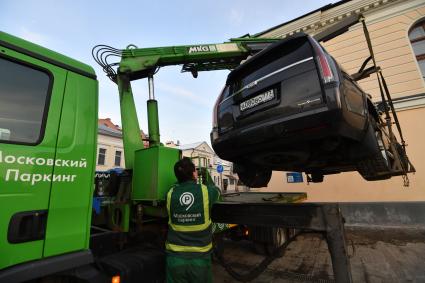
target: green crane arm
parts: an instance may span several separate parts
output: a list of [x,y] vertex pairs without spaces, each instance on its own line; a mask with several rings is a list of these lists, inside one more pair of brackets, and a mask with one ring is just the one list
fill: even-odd
[[[126,167],[133,169],[135,151],[144,148],[140,135],[140,129],[133,97],[130,81],[149,77],[148,121],[150,146],[159,146],[159,131],[156,101],[153,94],[153,76],[160,67],[172,65],[183,65],[182,72],[191,72],[193,76],[197,77],[199,71],[205,71],[227,69],[232,69],[236,67],[250,55],[257,53],[272,43],[280,40],[273,38],[253,38],[247,37],[232,39],[228,42],[217,44],[206,44],[162,47],[146,48],[139,48],[130,44],[126,49],[122,50],[103,45],[99,45],[93,48],[92,55],[96,62],[102,66],[108,77],[118,85],[120,97],[121,119],[122,125]],[[120,63],[108,63],[112,56],[120,58]]]
[[[117,75],[123,76],[127,76],[129,80],[141,79],[153,74],[160,67],[171,65],[183,65],[183,72],[190,71],[196,77],[198,71],[205,71],[227,69],[232,69],[238,66],[241,61],[265,48],[270,44],[279,40],[275,38],[261,38],[244,37],[231,39],[227,42],[216,44],[206,44],[175,46],[144,48],[138,48],[134,45],[130,45],[125,49],[121,50],[103,45],[99,45],[94,48],[92,54],[97,63],[102,66],[110,79],[117,83]],[[120,63],[109,63],[110,57],[120,57]]]
[[269,44],[279,39],[241,38],[237,39],[232,39],[228,42],[217,44],[190,45],[152,48],[133,49],[131,46],[122,52],[122,58],[118,69],[118,73],[124,73],[129,75],[131,80],[138,79],[146,77],[155,72],[156,68],[169,65],[178,65],[183,64],[182,72],[189,71],[197,78],[198,71],[205,71],[225,69],[232,69],[238,66],[242,60],[255,53],[263,49]]

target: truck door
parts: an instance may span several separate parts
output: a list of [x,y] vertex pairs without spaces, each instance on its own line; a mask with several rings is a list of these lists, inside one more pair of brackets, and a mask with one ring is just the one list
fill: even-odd
[[41,258],[43,253],[46,225],[49,214],[48,209],[55,159],[57,138],[66,76],[65,70],[30,56],[30,52],[22,52],[23,48],[5,44],[0,40],[0,269],[16,264]]

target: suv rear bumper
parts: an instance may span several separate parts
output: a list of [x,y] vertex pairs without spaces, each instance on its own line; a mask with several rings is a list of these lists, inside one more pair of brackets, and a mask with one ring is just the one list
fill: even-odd
[[[339,137],[352,138],[345,135],[347,131],[343,130],[347,127],[343,120],[341,110],[337,109],[330,110],[326,105],[322,107],[293,115],[274,119],[268,122],[262,122],[256,125],[239,129],[232,129],[228,133],[218,134],[216,128],[211,134],[211,140],[213,148],[221,158],[232,161],[243,160],[248,155],[255,155],[263,152],[284,151],[297,148],[302,150],[302,148],[312,141],[322,139],[329,137]],[[219,136],[215,139],[214,140],[214,136]]]

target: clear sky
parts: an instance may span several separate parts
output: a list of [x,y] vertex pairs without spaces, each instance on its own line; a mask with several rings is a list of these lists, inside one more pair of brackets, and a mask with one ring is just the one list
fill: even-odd
[[[91,49],[98,44],[104,44],[121,49],[132,43],[140,47],[219,43],[248,33],[254,34],[302,15],[330,3],[332,0],[307,0],[289,1],[285,0],[255,1],[248,0],[184,1],[101,1],[76,0],[70,1],[46,0],[1,0],[0,5],[0,30],[21,37],[81,61],[94,67],[99,81],[99,118],[110,117],[116,124],[120,124],[120,117],[117,86],[109,80],[91,57]],[[201,72],[196,80],[188,73],[181,74],[179,66],[162,68],[155,77],[155,94],[159,104],[159,114],[161,141],[178,140],[183,144],[201,141],[209,141],[213,105],[226,79],[228,71]],[[147,82],[143,80],[132,83],[141,128],[147,133],[146,102],[148,97]]]

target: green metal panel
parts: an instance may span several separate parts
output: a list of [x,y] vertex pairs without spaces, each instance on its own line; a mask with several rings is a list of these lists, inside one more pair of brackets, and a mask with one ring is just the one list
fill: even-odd
[[174,165],[180,158],[180,150],[174,148],[170,148],[159,146],[136,151],[135,157],[135,164],[133,172],[133,177],[132,200],[164,200],[167,192],[173,184],[177,182],[174,172]]
[[[48,205],[51,186],[51,181],[44,179],[44,176],[53,174],[53,166],[43,163],[54,159],[63,95],[66,76],[66,71],[41,61],[11,50],[2,46],[0,48],[3,55],[36,65],[48,70],[53,76],[51,96],[46,123],[44,138],[40,144],[32,146],[28,145],[8,144],[0,143],[0,150],[2,157],[0,163],[0,269],[16,264],[41,258],[42,256],[44,241],[40,240],[14,244],[9,243],[7,239],[8,228],[11,217],[15,214],[19,212],[48,209]],[[8,170],[19,170],[19,175],[16,180],[13,172],[8,178],[7,174]],[[43,175],[43,180],[32,183],[32,181],[28,181],[26,177],[37,178]],[[7,156],[14,156],[16,160],[15,162],[6,162]],[[0,33],[0,41],[6,40],[3,33]],[[23,163],[21,157],[26,158]],[[34,161],[39,160],[39,165]],[[10,157],[9,161],[14,158]]]
[[120,100],[121,118],[123,133],[123,141],[125,156],[125,164],[127,169],[133,169],[134,163],[134,156],[136,151],[144,148],[143,142],[142,142],[140,129],[138,121],[136,109],[134,101],[130,82],[124,77],[118,76],[117,84],[118,82]]
[[90,223],[89,216],[91,212],[91,203],[95,166],[95,159],[97,132],[97,81],[88,78],[69,71],[65,90],[62,114],[58,136],[56,159],[57,163],[54,169],[54,175],[63,177],[60,182],[53,182],[51,194],[44,252],[45,257],[88,248],[87,243],[87,236],[90,232],[89,227]]

